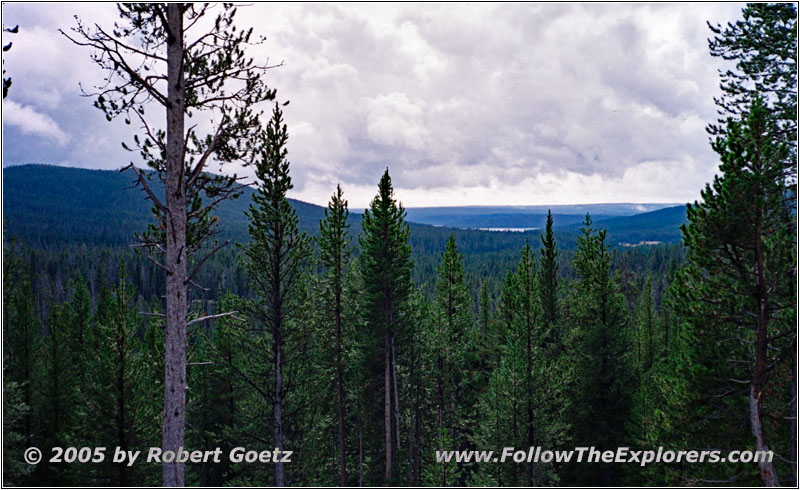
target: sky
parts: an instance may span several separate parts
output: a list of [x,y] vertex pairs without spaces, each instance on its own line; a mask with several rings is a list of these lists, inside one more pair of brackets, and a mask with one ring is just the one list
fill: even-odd
[[[595,4],[294,4],[243,5],[236,23],[266,37],[266,42],[249,49],[257,61],[283,65],[265,72],[267,84],[278,90],[289,132],[288,150],[294,187],[289,196],[324,206],[339,182],[352,208],[364,208],[375,195],[380,176],[388,166],[396,196],[405,206],[586,204],[603,202],[674,203],[693,202],[717,170],[718,158],[710,148],[705,126],[717,118],[713,97],[719,94],[718,72],[723,62],[708,55],[708,21],[721,24],[741,18],[742,3]],[[2,58],[14,85],[2,104],[3,166],[32,163],[112,170],[140,160],[120,146],[131,139],[131,126],[108,120],[78,88],[95,86],[104,75],[90,60],[90,49],[73,45],[57,31],[76,26],[76,15],[86,24],[111,25],[118,18],[113,4],[2,4],[3,26],[20,25],[19,34],[2,36],[14,45]],[[225,170],[251,176],[253,170],[229,167]]]

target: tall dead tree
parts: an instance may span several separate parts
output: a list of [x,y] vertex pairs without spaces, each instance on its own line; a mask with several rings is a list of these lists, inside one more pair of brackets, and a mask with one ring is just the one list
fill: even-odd
[[[246,166],[252,158],[255,135],[260,126],[259,114],[253,107],[260,102],[274,99],[275,92],[267,87],[261,77],[268,66],[257,64],[245,54],[245,47],[251,44],[252,29],[238,30],[234,23],[236,8],[225,3],[214,16],[214,7],[204,4],[172,4],[118,4],[120,20],[110,29],[98,25],[86,26],[77,19],[77,26],[62,34],[76,44],[92,48],[91,58],[105,73],[102,84],[83,94],[95,98],[95,106],[104,112],[108,120],[122,116],[127,124],[136,123],[141,131],[133,136],[133,145],[122,143],[126,149],[139,153],[148,168],[140,169],[132,163],[125,168],[135,173],[136,181],[152,203],[156,223],[137,236],[138,244],[166,274],[166,326],[163,449],[174,451],[183,445],[185,427],[187,326],[203,319],[187,320],[189,287],[205,261],[225,245],[214,238],[218,231],[216,218],[210,214],[221,201],[236,195],[243,185],[236,175],[222,175],[224,163],[239,162]],[[163,464],[163,482],[165,486],[184,486],[183,463]],[[213,160],[219,164],[219,174],[211,175],[207,169]],[[199,126],[212,128],[207,135],[197,134]],[[152,183],[154,178],[163,184],[164,195]]]

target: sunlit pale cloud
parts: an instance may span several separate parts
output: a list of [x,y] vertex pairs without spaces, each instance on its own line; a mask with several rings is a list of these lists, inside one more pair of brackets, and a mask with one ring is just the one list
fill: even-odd
[[68,143],[69,138],[53,119],[47,115],[37,112],[32,106],[25,106],[15,102],[13,100],[3,104],[3,124],[18,128],[23,134],[30,135],[34,135],[54,142],[59,146],[63,146]]

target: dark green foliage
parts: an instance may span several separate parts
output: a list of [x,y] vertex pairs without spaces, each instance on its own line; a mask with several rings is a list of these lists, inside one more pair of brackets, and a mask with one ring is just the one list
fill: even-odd
[[[709,42],[710,55],[737,62],[735,69],[720,73],[723,96],[715,100],[724,117],[731,116],[744,118],[755,98],[761,98],[772,113],[777,129],[772,137],[786,142],[796,149],[797,129],[797,6],[791,3],[750,3],[742,11],[743,19],[724,26],[708,24],[714,36]],[[720,135],[725,133],[727,121],[723,117],[718,124],[709,126],[712,134]],[[796,178],[796,156],[794,150],[788,157],[794,160],[794,178]]]
[[[247,420],[243,411],[252,398],[239,372],[247,363],[247,355],[249,351],[239,348],[240,342],[246,342],[248,334],[243,332],[237,320],[224,316],[216,322],[213,329],[198,331],[193,352],[194,364],[189,366],[189,379],[190,393],[187,418],[192,428],[187,434],[188,445],[199,448],[213,448],[220,447],[225,455],[245,441],[253,442],[246,436]],[[242,474],[226,457],[218,463],[203,463],[191,466],[189,476],[196,484],[204,486],[222,486],[225,482],[234,480]],[[236,308],[238,299],[230,294],[224,294],[219,301],[219,311],[231,311]]]
[[553,229],[553,220],[549,211],[544,235],[542,237],[542,247],[540,251],[539,267],[536,279],[540,305],[542,310],[542,320],[545,331],[545,347],[552,351],[557,355],[561,353],[563,346],[563,332],[558,328],[557,323],[560,317],[559,304],[557,249]]
[[370,376],[368,390],[371,400],[384,399],[382,410],[375,410],[369,417],[368,427],[372,432],[367,448],[374,462],[384,461],[384,472],[377,471],[378,465],[373,465],[368,481],[375,485],[380,482],[393,483],[398,476],[399,424],[399,393],[397,389],[397,338],[410,332],[404,332],[401,317],[400,313],[411,290],[411,248],[408,243],[409,229],[402,206],[395,201],[391,180],[387,169],[380,180],[377,194],[364,214],[362,220],[362,234],[358,237],[361,247],[360,268],[363,279],[364,312],[367,325],[366,360]]
[[[102,294],[94,327],[86,332],[83,338],[85,349],[81,349],[82,363],[86,370],[81,378],[81,414],[84,423],[92,421],[91,426],[85,427],[86,444],[93,447],[119,447],[125,450],[136,450],[159,445],[160,411],[158,401],[162,392],[163,372],[137,333],[141,322],[135,309],[136,293],[128,282],[124,263],[119,271],[117,284],[113,290]],[[94,480],[97,484],[128,486],[145,483],[158,484],[160,480],[159,468],[141,462],[131,467],[112,463],[108,454],[105,462],[91,467]]]
[[[571,387],[571,399],[573,414],[572,438],[576,446],[593,446],[607,450],[625,445],[627,424],[630,412],[634,365],[632,357],[632,330],[629,324],[629,313],[616,279],[612,276],[610,255],[606,244],[604,230],[593,229],[591,219],[587,215],[574,260],[579,277],[573,284],[569,304],[571,329],[568,348],[576,369],[574,382]],[[619,479],[619,469],[606,464],[598,471],[586,465],[577,465],[572,476],[575,482],[584,485],[608,485]]]
[[[679,313],[693,326],[693,333],[702,347],[693,362],[706,367],[702,392],[706,393],[697,423],[701,424],[720,413],[732,422],[737,415],[747,421],[749,389],[755,384],[774,396],[765,394],[760,402],[764,409],[782,414],[791,409],[782,385],[792,381],[775,377],[775,367],[790,356],[796,333],[796,270],[796,245],[793,228],[785,225],[793,220],[783,205],[784,188],[782,175],[784,156],[788,148],[785,144],[777,144],[771,136],[777,129],[769,112],[757,98],[741,121],[730,119],[724,135],[717,138],[714,147],[721,157],[720,174],[701,193],[703,201],[688,207],[690,224],[683,228],[688,264],[679,275],[676,296]],[[719,446],[734,447],[748,441],[748,423],[739,423],[720,433]],[[787,451],[791,444],[777,431],[775,445],[778,453]],[[766,437],[770,436],[779,424],[766,424]],[[749,385],[730,380],[752,380]]]
[[[794,158],[794,94],[782,95],[795,81],[793,5],[756,4],[745,8],[745,21],[714,30],[712,53],[738,61],[737,72],[723,75],[725,125],[716,129],[713,147],[721,155],[720,173],[692,206],[585,222],[580,233],[559,214],[539,215],[544,232],[506,233],[445,229],[407,223],[386,169],[369,210],[352,216],[339,186],[326,209],[286,199],[292,185],[286,151],[287,133],[279,105],[256,144],[258,188],[242,190],[251,203],[225,203],[218,210],[228,234],[246,243],[237,251],[224,251],[210,258],[194,280],[209,287],[195,292],[189,309],[186,446],[193,449],[284,448],[295,452],[290,465],[218,463],[187,465],[186,483],[201,486],[333,485],[636,486],[796,484],[796,259],[794,191],[788,192]],[[139,451],[158,444],[165,365],[164,273],[144,257],[121,247],[148,213],[114,173],[29,166],[5,170],[6,214],[24,241],[4,243],[3,305],[4,349],[4,485],[154,485],[162,481],[156,465],[26,465],[20,456],[28,446],[119,446]],[[563,450],[581,446],[609,449],[738,450],[767,448],[776,452],[773,466],[740,463],[618,464],[437,463],[436,450],[502,450],[509,447]],[[683,222],[684,245],[634,246],[641,240],[672,240]],[[188,204],[204,224],[210,216],[200,207],[215,197],[206,194]],[[361,222],[361,236],[352,244],[348,229]]]
[[[8,426],[10,442],[16,440],[10,452],[4,453],[4,468],[9,468],[3,475],[4,483],[21,485],[31,483],[26,477],[34,470],[22,460],[22,451],[37,442],[39,401],[38,390],[41,386],[38,382],[41,371],[39,366],[42,344],[40,333],[41,322],[38,317],[30,284],[29,276],[24,269],[16,268],[21,277],[9,277],[5,273],[16,269],[12,266],[4,270],[4,339],[4,392],[8,392],[11,411],[9,419],[4,419],[4,429]],[[15,289],[11,292],[9,286],[15,282]]]
[[[254,333],[239,336],[239,348],[251,351],[248,366],[236,369],[254,391],[258,401],[253,411],[255,427],[271,427],[273,445],[281,450],[288,449],[287,443],[292,425],[289,414],[296,408],[291,406],[295,395],[292,391],[298,380],[294,378],[302,368],[310,328],[307,319],[311,312],[304,307],[307,300],[306,266],[311,254],[310,240],[305,233],[299,231],[297,214],[286,198],[286,194],[292,187],[286,146],[288,131],[283,121],[280,106],[275,104],[273,116],[261,137],[261,149],[256,167],[259,187],[248,212],[251,240],[244,250],[254,298],[241,301],[241,308],[248,320],[245,331]],[[274,476],[276,485],[283,485],[287,480],[284,465],[276,462]],[[271,423],[259,419],[264,412],[270,413]]]
[[[438,441],[437,447],[444,450],[457,449],[467,449],[475,417],[472,410],[476,402],[474,380],[471,374],[478,360],[476,353],[477,337],[472,315],[472,301],[466,286],[462,257],[458,252],[453,235],[451,235],[441,259],[436,286],[436,297],[432,331],[428,333],[428,347],[435,357],[435,370],[428,378],[433,383],[437,420],[436,434]],[[467,482],[468,474],[464,465],[453,463],[442,463],[429,469],[426,481],[441,487]]]
[[325,212],[325,219],[320,222],[320,237],[318,241],[320,250],[320,263],[328,271],[324,278],[323,292],[324,302],[322,309],[324,313],[321,327],[323,331],[322,338],[329,338],[332,332],[335,341],[333,345],[333,352],[328,352],[326,358],[333,360],[333,370],[335,374],[336,396],[337,451],[338,481],[340,486],[348,485],[347,470],[347,440],[345,398],[345,344],[343,314],[345,300],[343,296],[345,279],[352,249],[348,232],[348,214],[347,201],[343,199],[342,187],[338,186]]

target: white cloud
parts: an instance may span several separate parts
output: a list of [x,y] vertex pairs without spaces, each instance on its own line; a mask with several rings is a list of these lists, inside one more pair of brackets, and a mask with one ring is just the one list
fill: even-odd
[[[706,21],[725,23],[739,18],[742,4],[436,4],[293,4],[271,3],[239,8],[238,23],[268,37],[267,42],[251,48],[257,62],[286,63],[265,75],[270,86],[278,89],[278,98],[291,101],[284,114],[289,127],[289,148],[295,197],[324,205],[337,183],[342,183],[353,207],[368,205],[384,167],[389,166],[398,196],[406,205],[525,204],[613,201],[679,201],[693,198],[718,169],[703,126],[715,119],[719,61],[708,54]],[[71,14],[108,26],[115,19],[114,5],[57,4],[3,4],[4,15],[20,25],[21,33],[7,57],[6,68],[15,80],[14,99],[35,113],[51,118],[39,127],[61,130],[63,148],[37,147],[20,138],[6,139],[9,163],[74,161],[75,165],[114,168],[136,156],[120,151],[119,141],[130,140],[130,127],[107,123],[88,99],[79,96],[77,81],[89,87],[103,75],[88,61],[89,51],[72,45],[55,31],[75,24]]]
[[65,133],[53,119],[47,115],[37,112],[33,107],[22,105],[12,100],[5,100],[3,103],[3,125],[7,124],[18,127],[23,133],[37,135],[56,143],[60,146],[66,145],[69,140],[69,136]]
[[411,102],[406,94],[395,92],[368,99],[366,103],[368,112],[366,122],[366,131],[370,138],[377,144],[416,150],[421,150],[427,146],[428,132],[424,124],[422,108],[417,104]]

